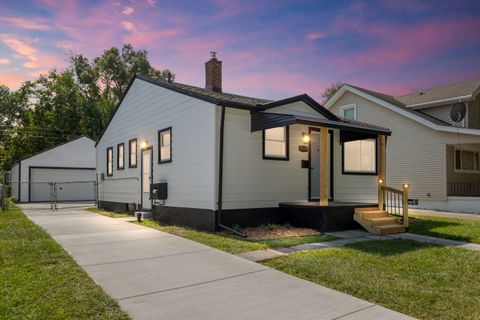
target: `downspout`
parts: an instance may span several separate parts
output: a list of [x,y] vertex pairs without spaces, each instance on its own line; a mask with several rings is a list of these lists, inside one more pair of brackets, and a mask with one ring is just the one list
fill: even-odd
[[217,222],[218,226],[235,234],[246,238],[246,235],[242,233],[224,225],[221,221],[222,212],[223,196],[223,170],[224,138],[225,116],[225,106],[222,106],[221,113],[220,133],[219,150],[219,161],[218,184],[218,198],[217,207],[218,205]]

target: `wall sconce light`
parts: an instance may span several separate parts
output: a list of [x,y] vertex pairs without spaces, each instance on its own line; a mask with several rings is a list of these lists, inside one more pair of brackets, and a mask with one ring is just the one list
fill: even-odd
[[310,142],[310,135],[306,133],[303,132],[302,135],[302,139],[303,143],[307,144],[308,143]]
[[378,182],[380,185],[383,185],[384,181],[381,179],[379,179]]
[[146,140],[142,140],[140,144],[141,148],[144,149],[148,146],[148,140],[144,139]]
[[404,189],[408,189],[409,188],[409,184],[404,184],[403,187]]

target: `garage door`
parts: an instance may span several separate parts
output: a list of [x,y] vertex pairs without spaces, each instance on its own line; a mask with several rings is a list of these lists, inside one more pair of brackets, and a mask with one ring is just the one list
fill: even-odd
[[30,168],[30,201],[50,201],[50,196],[51,188],[48,182],[55,182],[57,186],[57,201],[72,201],[95,200],[95,178],[96,174],[95,169],[56,168]]

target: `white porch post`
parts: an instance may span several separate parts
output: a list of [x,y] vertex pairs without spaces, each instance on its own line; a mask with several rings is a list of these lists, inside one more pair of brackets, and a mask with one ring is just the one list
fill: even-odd
[[328,206],[328,196],[329,192],[328,191],[329,188],[328,181],[328,128],[322,126],[320,129],[320,187],[320,205]]

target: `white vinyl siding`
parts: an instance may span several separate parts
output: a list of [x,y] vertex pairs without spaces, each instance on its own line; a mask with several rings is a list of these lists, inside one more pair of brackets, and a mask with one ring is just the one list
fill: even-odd
[[296,102],[277,107],[265,110],[269,113],[285,114],[289,114],[308,117],[316,118],[325,119],[325,117],[314,109],[302,101]]
[[344,172],[349,173],[376,173],[376,140],[372,139],[362,140],[346,142],[344,144]]
[[478,143],[478,136],[460,135],[453,133],[436,131],[395,112],[350,92],[347,92],[334,103],[330,110],[335,114],[340,115],[339,107],[344,105],[357,103],[358,120],[380,126],[388,128],[392,131],[392,135],[387,138],[387,172],[386,185],[399,189],[405,183],[410,184],[410,198],[430,200],[446,200],[446,146],[458,144],[459,139],[464,143]]
[[304,200],[308,199],[308,170],[300,167],[301,160],[308,160],[308,153],[302,153],[298,151],[298,145],[302,144],[302,132],[308,132],[308,126],[294,125],[290,126],[289,131],[290,161],[264,161],[262,155],[262,131],[250,132],[251,120],[249,111],[230,108],[226,108],[224,144],[224,161],[223,206],[224,210],[235,209],[278,207],[278,203],[283,201]]
[[[106,172],[106,154],[103,150],[119,141],[127,141],[136,138],[138,142],[138,163],[136,168],[127,168],[115,174],[114,178],[99,182],[99,195],[100,201],[106,201],[124,203],[140,203],[141,149],[147,146],[153,146],[153,183],[168,182],[168,198],[165,202],[165,206],[210,209],[214,209],[216,205],[214,192],[216,187],[215,176],[215,111],[217,107],[213,104],[151,84],[140,79],[136,79],[122,102],[97,146],[98,173]],[[169,164],[158,164],[158,130],[173,127],[172,138],[174,150],[174,161]]]

